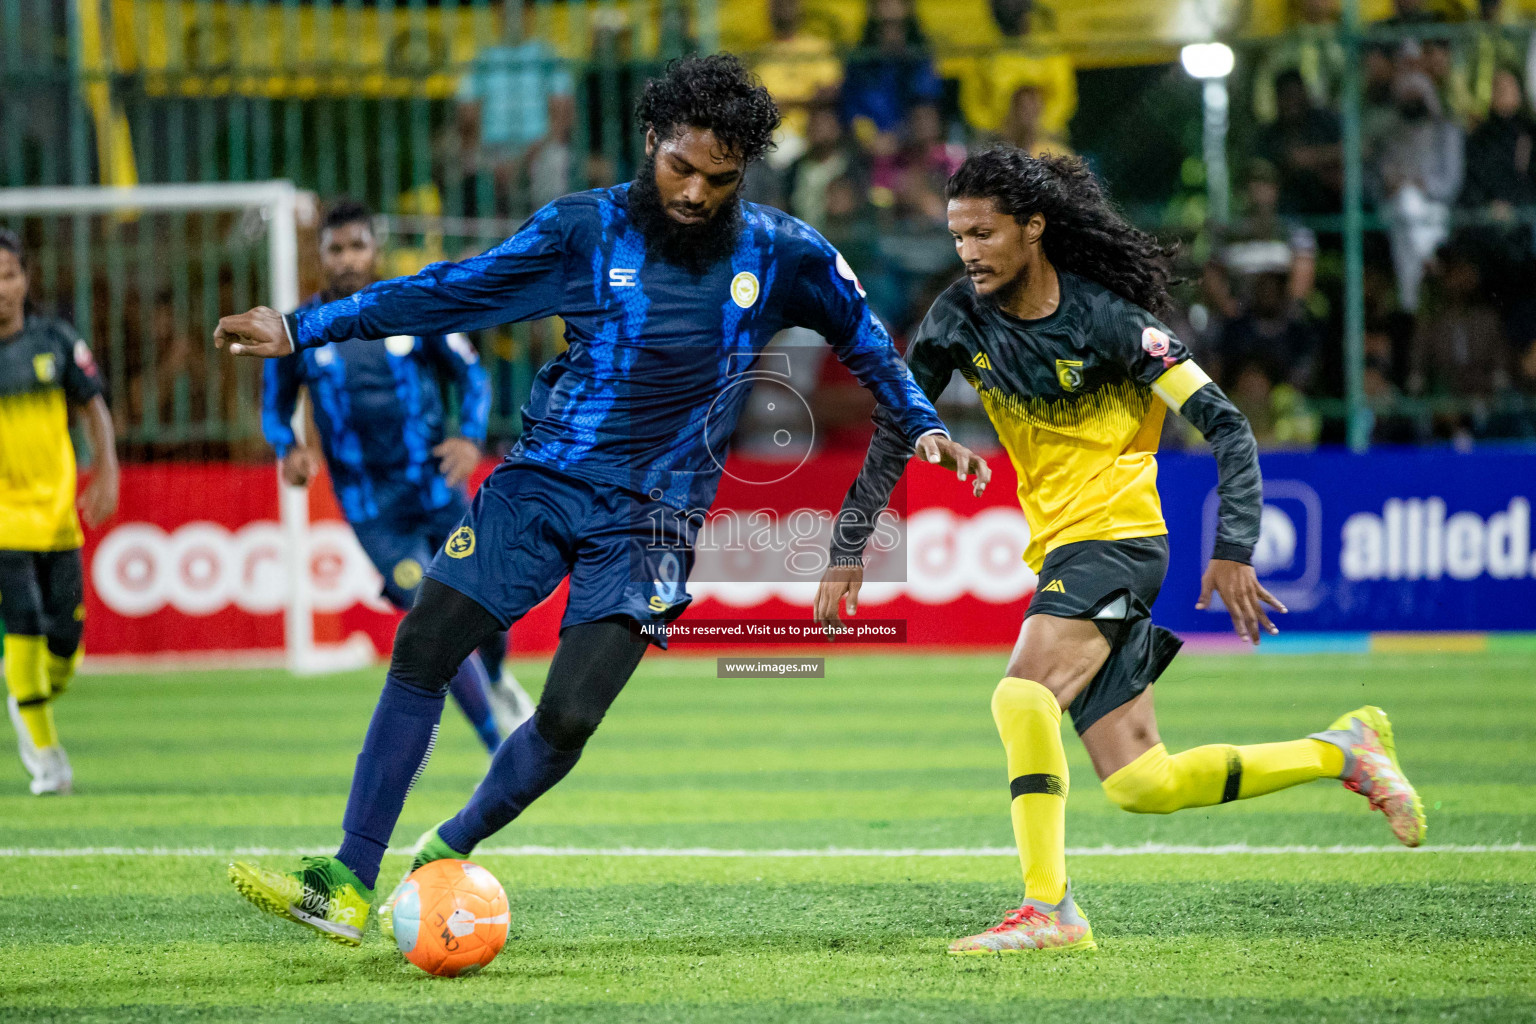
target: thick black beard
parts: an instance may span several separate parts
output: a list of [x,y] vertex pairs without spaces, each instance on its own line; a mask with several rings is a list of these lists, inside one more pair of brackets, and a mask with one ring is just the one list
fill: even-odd
[[743,223],[739,194],[726,201],[716,213],[702,224],[692,225],[679,223],[666,213],[656,182],[654,156],[643,163],[629,191],[629,217],[644,238],[648,255],[678,267],[696,277],[701,276],[714,266],[729,259],[734,250]]

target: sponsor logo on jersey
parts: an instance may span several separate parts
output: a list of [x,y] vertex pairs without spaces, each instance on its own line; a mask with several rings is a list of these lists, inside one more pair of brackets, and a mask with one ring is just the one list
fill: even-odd
[[1074,392],[1083,384],[1083,360],[1073,360],[1057,359],[1055,363],[1058,382],[1065,391]]
[[737,274],[731,282],[730,291],[732,299],[738,306],[744,309],[750,307],[757,300],[759,293],[759,283],[757,277],[752,273],[744,271]]
[[609,269],[608,278],[610,286],[615,288],[624,287],[634,287],[637,283],[638,269],[613,267]]
[[405,357],[411,354],[416,345],[416,338],[409,336],[398,335],[388,337],[385,342],[385,346],[388,353],[397,357]]
[[1170,347],[1170,338],[1164,331],[1152,326],[1147,326],[1143,331],[1141,337],[1141,344],[1144,351],[1149,355],[1155,358],[1162,358],[1168,354]]
[[472,528],[465,526],[461,526],[451,535],[445,545],[445,550],[449,557],[459,559],[467,557],[475,551],[475,534]]
[[53,353],[41,353],[33,356],[32,363],[37,380],[42,383],[50,383],[54,381],[57,375],[57,366],[55,357]]
[[972,358],[972,362],[978,369],[989,370],[993,369],[986,352],[979,352]]
[[866,297],[866,292],[854,271],[840,252],[836,254],[835,264],[838,274],[846,280],[852,282],[858,294],[862,298]]

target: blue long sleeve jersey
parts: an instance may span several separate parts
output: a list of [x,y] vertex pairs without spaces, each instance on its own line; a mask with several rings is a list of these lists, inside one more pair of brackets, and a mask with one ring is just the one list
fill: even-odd
[[[485,440],[490,401],[488,378],[466,336],[453,333],[392,333],[386,338],[350,339],[346,333],[332,332],[327,341],[349,341],[346,345],[318,344],[264,364],[263,431],[281,458],[296,441],[291,424],[300,385],[308,387],[322,447],[342,512],[349,522],[368,521],[390,513],[409,513],[442,508],[454,497],[431,450],[445,437],[441,381],[451,377],[461,398],[459,435],[481,444]],[[318,296],[301,308],[299,315],[326,308]]]
[[346,338],[463,331],[556,315],[563,318],[568,349],[540,370],[522,412],[524,431],[508,459],[545,465],[581,479],[622,487],[680,509],[706,509],[713,501],[730,437],[750,388],[739,385],[772,335],[789,326],[805,326],[825,336],[838,356],[876,397],[908,444],[944,426],[868,306],[856,276],[841,255],[807,224],[774,209],[743,203],[744,222],[733,254],[700,277],[660,260],[648,259],[644,239],[628,216],[629,186],[622,185],[566,196],[537,211],[508,241],[462,263],[436,263],[413,276],[380,282],[352,296],[293,316],[288,329],[301,352]]

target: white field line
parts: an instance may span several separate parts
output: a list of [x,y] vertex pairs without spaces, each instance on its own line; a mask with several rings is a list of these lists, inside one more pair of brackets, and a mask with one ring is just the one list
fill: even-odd
[[[1017,850],[1010,847],[944,848],[860,848],[782,849],[660,848],[628,847],[598,848],[525,845],[481,848],[475,852],[483,856],[513,856],[748,859],[1016,857]],[[1294,845],[1256,846],[1232,844],[1210,846],[1148,843],[1139,845],[1068,848],[1065,853],[1072,858],[1162,855],[1207,856],[1242,855],[1343,855],[1407,853],[1411,852],[1476,854],[1536,853],[1536,844],[1448,844],[1423,846],[1412,852],[1402,846]],[[333,847],[102,847],[59,848],[39,847],[0,847],[0,858],[117,856],[142,857],[199,856],[207,857],[252,856],[260,857],[317,855],[331,852]],[[407,854],[410,848],[392,849],[393,854]]]

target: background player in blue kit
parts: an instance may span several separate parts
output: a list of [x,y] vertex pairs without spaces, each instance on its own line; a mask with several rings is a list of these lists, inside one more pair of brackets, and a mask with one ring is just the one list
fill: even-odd
[[238,355],[276,357],[358,337],[446,333],[559,314],[570,347],[537,375],[517,446],[477,493],[469,515],[430,566],[418,600],[397,635],[389,674],[357,763],[337,856],[312,858],[290,873],[232,863],[230,879],[257,906],[355,946],[362,938],[379,866],[409,788],[430,754],[448,680],[464,656],[571,578],[560,641],[535,716],[506,739],[467,806],[421,838],[414,863],[465,855],[566,775],[651,642],[666,646],[665,625],[685,608],[694,534],[717,489],[726,449],[748,389],[728,386],[778,331],[793,325],[815,329],[878,401],[906,448],[983,486],[990,474],[981,458],[953,441],[868,306],[851,267],[817,232],[786,213],[740,201],[746,167],[767,150],[780,116],[770,97],[733,56],[677,60],[646,86],[637,113],[646,131],[646,160],[634,183],[563,197],[536,213],[513,237],[478,257],[371,286],[352,296],[285,317],[265,307],[220,320],[215,340]]
[[[285,482],[304,487],[315,471],[312,451],[297,441],[292,424],[301,386],[308,390],[323,452],[339,505],[367,555],[384,578],[383,595],[402,611],[412,607],[427,564],[469,509],[463,487],[479,459],[489,413],[489,385],[474,348],[463,334],[391,337],[316,347],[267,363],[264,378],[263,431],[280,459]],[[506,634],[499,630],[462,661],[448,688],[489,750],[532,713],[532,703],[510,674],[503,674]],[[375,281],[378,251],[369,210],[353,200],[339,200],[326,211],[318,241],[326,289],[300,308],[306,311],[359,291]],[[444,380],[453,380],[461,398],[458,436],[446,438],[442,394]]]

